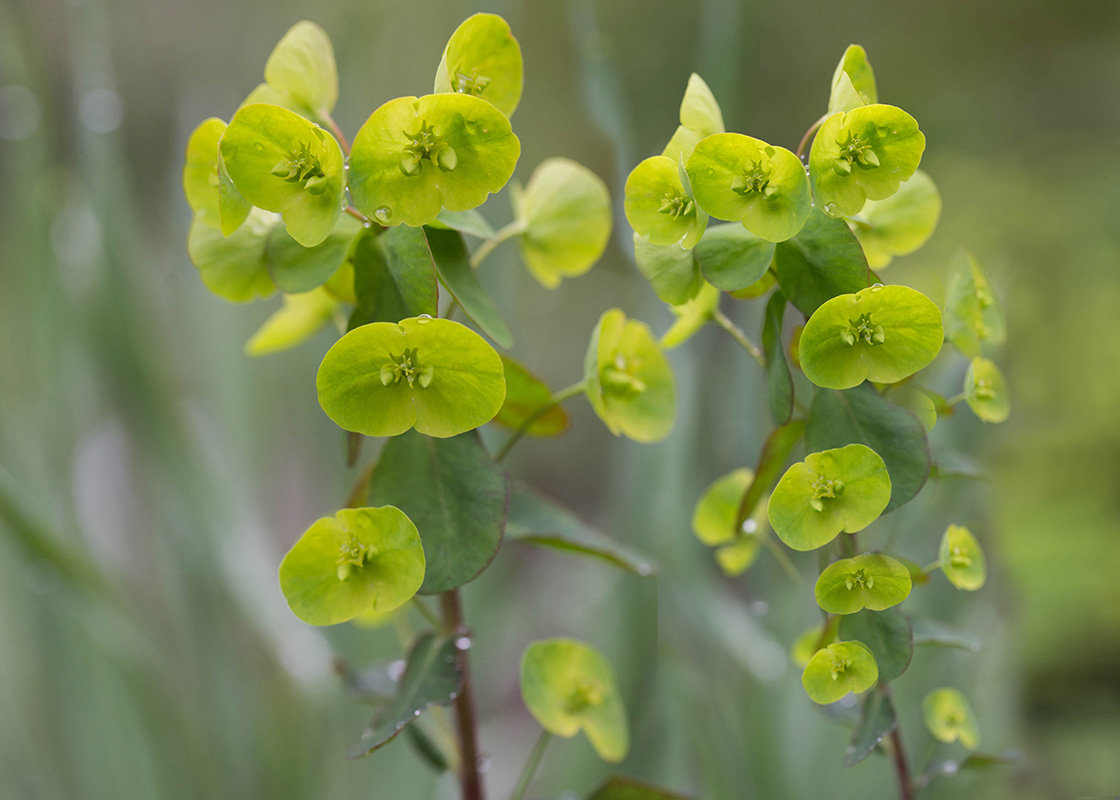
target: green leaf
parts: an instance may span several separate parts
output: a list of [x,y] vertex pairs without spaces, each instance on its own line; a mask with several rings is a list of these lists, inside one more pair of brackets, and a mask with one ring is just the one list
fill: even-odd
[[870,266],[876,269],[887,266],[896,255],[906,255],[919,249],[930,237],[936,228],[941,212],[941,199],[933,180],[924,172],[918,169],[911,178],[903,182],[896,193],[883,200],[868,200],[859,215],[848,220],[849,224],[863,248]]
[[415,227],[433,222],[442,210],[463,211],[482,206],[489,194],[498,192],[510,179],[520,153],[520,142],[512,132],[508,118],[487,101],[465,94],[438,94],[419,97],[402,97],[386,102],[372,113],[354,139],[350,160],[350,190],[355,207],[383,226],[395,226],[403,223]]
[[444,208],[429,226],[437,228],[444,227],[482,239],[490,239],[495,237],[496,233],[494,229],[481,213],[474,209],[463,211],[450,211]]
[[247,342],[245,350],[247,355],[258,356],[280,352],[291,348],[311,337],[330,321],[339,303],[329,292],[321,287],[308,292],[299,294],[287,294],[283,296],[283,306],[269,317]]
[[677,163],[664,156],[653,156],[642,161],[632,170],[625,184],[624,211],[632,229],[655,245],[662,246],[677,244],[686,249],[691,249],[699,240],[707,225],[708,215],[697,205],[687,181],[688,176]]
[[947,290],[945,319],[946,335],[950,342],[966,357],[978,357],[983,343],[1002,344],[1006,338],[1006,328],[1002,311],[988,281],[981,268],[970,254],[960,253],[956,259],[956,266]]
[[615,776],[609,779],[592,794],[587,800],[690,800],[687,796],[671,792],[642,782],[632,778]]
[[778,242],[790,239],[803,227],[811,211],[810,185],[801,160],[791,151],[739,133],[717,133],[700,140],[687,163],[688,174],[696,200],[707,213],[717,218],[741,223],[748,230],[767,241]]
[[427,561],[427,570],[420,593],[433,594],[456,588],[472,580],[486,568],[499,548],[504,530],[509,493],[507,475],[490,457],[474,433],[443,439],[435,439],[412,432],[387,441],[371,477],[369,487],[370,502],[393,503],[410,515],[419,531]]
[[766,306],[762,335],[762,347],[766,357],[767,369],[767,395],[770,414],[775,425],[783,425],[789,422],[793,414],[794,392],[793,382],[782,341],[783,317],[787,300],[781,291],[776,291],[771,297]]
[[940,567],[948,580],[958,589],[969,591],[975,591],[982,588],[986,580],[986,565],[984,553],[979,543],[971,532],[966,527],[950,524],[944,533],[939,547],[939,559]]
[[220,150],[223,163],[238,192],[252,205],[281,214],[290,235],[303,246],[312,247],[320,243],[334,230],[341,212],[345,179],[342,153],[337,141],[320,127],[289,110],[275,105],[256,103],[239,108],[221,138]]
[[676,306],[683,305],[696,297],[704,283],[694,250],[687,250],[676,243],[665,245],[656,245],[636,232],[633,236],[635,261],[640,271],[663,302]]
[[724,123],[720,108],[709,87],[697,73],[691,73],[679,111],[680,124],[661,154],[676,163],[686,163],[697,143],[706,136],[724,131]]
[[[834,72],[828,110],[831,115],[838,111],[849,111],[860,105],[874,104],[878,102],[876,83],[873,71],[868,61],[864,48],[859,45],[853,44],[848,46]],[[847,94],[842,89],[844,85],[851,88]],[[856,101],[856,105],[852,105],[852,100]]]
[[800,362],[806,377],[819,386],[832,389],[848,389],[868,380],[879,383],[895,383],[928,366],[939,354],[944,338],[941,313],[937,306],[923,294],[909,287],[877,285],[851,294],[844,294],[824,302],[812,315],[806,324],[799,341]]
[[[493,421],[509,428],[518,429],[527,424],[526,433],[533,436],[546,437],[558,436],[567,431],[570,421],[567,413],[561,405],[552,403],[552,393],[548,386],[523,365],[505,354],[501,354],[506,384],[506,397],[501,409]],[[538,414],[542,408],[547,408],[544,412]]]
[[610,196],[605,183],[586,167],[565,158],[550,158],[540,164],[534,171],[525,189],[514,194],[515,216],[525,229],[518,239],[522,257],[529,270],[545,288],[555,288],[564,277],[576,277],[587,272],[602,255],[609,241],[612,225]]
[[988,359],[978,357],[972,359],[965,378],[964,391],[966,401],[973,413],[984,422],[1001,423],[1010,416],[1010,401],[1005,379],[996,365]]
[[824,569],[816,582],[815,595],[818,605],[826,612],[845,615],[853,614],[866,608],[876,611],[882,611],[900,603],[909,596],[911,588],[910,574],[906,566],[891,557],[875,553],[869,553],[836,561]]
[[925,138],[913,117],[897,107],[880,104],[859,106],[847,112],[838,112],[827,118],[818,130],[811,148],[809,162],[812,191],[818,205],[830,216],[851,216],[860,212],[866,200],[883,200],[896,192],[901,182],[909,179],[918,167],[925,147]]
[[803,687],[811,700],[819,704],[828,704],[838,701],[850,693],[860,694],[874,686],[878,678],[878,670],[874,657],[869,649],[858,641],[833,643],[815,653],[805,668],[802,677]]
[[868,526],[882,513],[890,498],[891,482],[882,458],[872,449],[861,444],[851,444],[844,447],[809,454],[804,461],[792,465],[778,482],[767,506],[771,525],[781,540],[792,549],[804,551],[818,548],[830,542],[841,532],[854,533]]
[[982,647],[981,641],[973,635],[934,620],[917,618],[912,621],[914,645],[931,645],[954,648],[971,652],[979,652]]
[[875,657],[879,668],[879,680],[884,683],[895,680],[907,669],[912,658],[914,644],[911,626],[906,616],[896,609],[882,611],[866,610],[855,614],[843,616],[839,624],[839,638],[847,640],[858,640],[867,645]]
[[621,544],[585,523],[564,507],[524,485],[515,485],[511,497],[506,533],[508,540],[546,547],[596,558],[639,576],[646,577],[656,573],[657,567],[647,556]]
[[422,229],[401,226],[381,232],[371,229],[359,238],[353,253],[355,292],[358,308],[354,316],[364,322],[398,322],[405,317],[436,316],[438,307],[438,288],[432,256],[427,240]]
[[334,109],[338,94],[338,76],[332,47],[328,36],[319,26],[312,22],[304,20],[293,26],[274,48],[265,65],[264,76],[267,83],[274,89],[288,96],[295,103],[317,116],[324,116]]
[[267,253],[269,272],[277,286],[286,293],[308,292],[324,284],[347,260],[358,236],[363,230],[361,223],[348,215],[343,215],[339,219],[335,228],[323,241],[312,247],[305,247],[294,240],[282,226],[274,227],[267,241]]
[[464,313],[488,336],[501,347],[509,349],[513,344],[513,336],[507,324],[496,307],[479,282],[470,264],[470,257],[462,236],[458,231],[428,229],[426,234],[439,279],[463,309]]
[[604,313],[592,334],[584,365],[585,393],[595,412],[615,435],[623,434],[636,441],[647,443],[661,440],[667,436],[674,423],[676,408],[675,389],[673,375],[665,355],[645,324],[636,320],[628,320],[620,309],[611,309]]
[[293,613],[305,622],[314,625],[332,625],[350,620],[366,611],[386,611],[401,606],[415,595],[425,577],[425,554],[415,525],[401,509],[386,505],[378,508],[347,508],[313,523],[283,558],[279,572],[281,588]]
[[522,698],[529,711],[546,731],[565,738],[573,737],[582,729],[599,756],[609,762],[622,761],[629,748],[629,736],[624,706],[617,688],[613,669],[604,656],[592,647],[576,640],[558,638],[535,642],[527,648],[521,661],[520,680]]
[[973,750],[979,745],[980,736],[976,718],[968,701],[960,691],[952,688],[940,688],[926,695],[923,702],[923,716],[927,728],[937,740],[947,743],[958,741],[968,749]]
[[886,691],[876,691],[868,695],[863,702],[860,720],[844,753],[843,764],[849,767],[855,766],[864,760],[878,747],[880,743],[896,729],[898,723],[890,696]]
[[774,244],[756,236],[739,224],[727,223],[710,226],[692,251],[706,280],[723,291],[734,292],[746,289],[756,284],[766,273],[773,259],[775,248]]
[[370,436],[395,436],[415,426],[420,433],[441,438],[452,437],[488,423],[498,412],[505,398],[504,370],[499,356],[482,337],[460,324],[449,320],[419,317],[402,320],[398,323],[373,322],[350,331],[330,348],[320,366],[316,380],[319,402],[329,417],[343,429]]
[[418,636],[410,648],[406,660],[406,665],[394,695],[375,712],[368,727],[359,741],[347,748],[347,758],[356,759],[368,755],[391,740],[432,705],[447,706],[454,702],[461,690],[463,678],[463,665],[461,653],[456,646],[454,637],[441,636],[427,630]]
[[663,349],[670,350],[685,342],[698,332],[712,317],[719,304],[720,292],[717,288],[706,282],[702,282],[700,289],[695,297],[682,305],[675,305],[670,307],[671,312],[676,316],[676,320],[661,338],[660,344]]
[[257,209],[253,211],[245,223],[227,237],[220,230],[205,222],[201,216],[196,216],[191,226],[188,241],[188,252],[191,260],[198,269],[203,282],[214,294],[233,302],[246,302],[271,295],[276,289],[267,267],[266,243],[271,230],[277,221],[274,215]]
[[859,243],[845,223],[814,211],[799,234],[792,239],[777,245],[773,265],[781,289],[791,303],[807,315],[811,315],[824,302],[838,295],[855,292],[867,287],[873,278]]
[[512,115],[520,100],[523,83],[523,69],[521,48],[505,19],[494,14],[477,13],[467,18],[455,31],[447,44],[435,76],[434,93],[456,92],[479,97],[490,102],[508,117]]

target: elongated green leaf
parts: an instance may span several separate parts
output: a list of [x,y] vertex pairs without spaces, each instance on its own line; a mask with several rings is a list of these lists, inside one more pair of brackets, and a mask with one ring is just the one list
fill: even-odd
[[440,280],[460,305],[465,313],[488,336],[501,347],[508,349],[513,345],[512,333],[498,310],[477,279],[470,265],[469,255],[461,234],[456,231],[427,229],[427,238]]
[[879,680],[884,683],[894,680],[906,670],[912,658],[914,642],[910,622],[899,610],[893,608],[883,611],[864,610],[859,613],[842,617],[839,624],[840,639],[861,641],[871,649],[879,666]]
[[311,291],[325,283],[342,265],[348,258],[357,237],[362,231],[362,224],[349,215],[343,215],[327,238],[313,247],[305,247],[294,240],[283,226],[275,226],[267,239],[267,255],[269,272],[277,287],[287,293],[299,293]]
[[506,534],[510,540],[547,547],[596,558],[643,577],[655,574],[657,567],[647,556],[617,542],[584,522],[567,509],[524,485],[518,485],[512,490]]
[[461,687],[463,675],[462,659],[453,637],[438,636],[430,631],[419,636],[410,649],[406,660],[407,664],[396,693],[386,704],[375,712],[369,727],[358,742],[348,748],[346,757],[353,759],[364,757],[394,738],[401,730],[433,705],[450,705],[456,698]]
[[843,762],[845,766],[851,767],[861,762],[875,750],[879,743],[894,731],[898,724],[891,698],[887,692],[881,690],[870,693],[863,702],[860,721],[845,751]]
[[774,430],[764,444],[754,471],[755,478],[743,496],[736,519],[735,529],[738,530],[743,523],[752,516],[759,503],[771,489],[785,465],[793,449],[801,439],[805,429],[805,421],[796,420]]
[[924,427],[913,414],[895,405],[878,394],[871,385],[866,384],[844,391],[818,390],[812,405],[806,436],[809,449],[816,450],[839,447],[853,443],[862,443],[872,448],[883,458],[891,479],[891,499],[886,508],[888,512],[906,503],[918,493],[929,476],[931,460]]
[[775,248],[774,243],[758,237],[736,222],[709,226],[693,251],[705,279],[722,290],[730,292],[741,291],[753,285],[765,275],[773,259]]
[[767,302],[762,334],[762,345],[767,364],[767,395],[771,417],[776,425],[783,425],[789,422],[793,412],[794,388],[791,374],[782,342],[782,329],[786,298],[781,291],[776,291]]
[[446,439],[436,439],[409,432],[387,442],[370,480],[369,495],[373,503],[392,503],[409,515],[419,531],[427,562],[427,569],[420,594],[434,594],[461,586],[476,577],[490,562],[500,546],[505,525],[508,499],[508,482],[505,473],[488,455],[475,432]]
[[593,794],[589,796],[588,800],[689,800],[688,796],[676,793],[627,777],[616,776],[611,778],[599,787]]
[[877,280],[868,265],[859,242],[843,220],[833,219],[814,208],[801,232],[788,241],[779,243],[776,247],[773,265],[783,292],[791,303],[810,316],[822,303],[838,295],[857,292]]
[[438,289],[432,257],[422,230],[405,226],[399,226],[379,234],[370,229],[361,237],[354,248],[354,286],[358,306],[354,321],[366,322],[398,322],[404,318],[423,315],[436,316],[438,306]]

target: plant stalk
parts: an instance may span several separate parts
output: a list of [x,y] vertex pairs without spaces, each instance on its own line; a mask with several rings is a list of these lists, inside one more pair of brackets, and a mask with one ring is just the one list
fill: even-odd
[[[470,678],[467,649],[461,649],[459,653],[462,669],[462,685],[460,693],[455,703],[460,755],[459,765],[462,800],[484,800],[482,778],[480,773],[476,714]],[[442,614],[445,626],[454,636],[465,637],[470,636],[464,624],[459,592],[456,588],[440,594]]]
[[512,448],[525,434],[534,422],[552,408],[584,390],[586,381],[579,382],[558,391],[553,394],[548,403],[544,404],[533,411],[505,442],[494,457],[495,461],[500,463],[508,454]]
[[766,369],[765,357],[761,351],[732,320],[717,308],[713,313],[713,320],[726,331],[759,363],[762,368]]
[[910,775],[910,771],[908,762],[901,738],[900,728],[896,725],[891,734],[894,766],[899,786],[899,792],[900,800],[913,800],[915,796],[915,787]]
[[551,734],[547,731],[542,731],[524,767],[516,789],[509,800],[522,800],[525,793],[538,767],[544,751],[551,738]]

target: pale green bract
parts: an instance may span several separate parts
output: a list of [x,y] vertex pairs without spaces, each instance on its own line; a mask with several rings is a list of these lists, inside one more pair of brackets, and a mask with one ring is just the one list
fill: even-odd
[[853,44],[847,48],[834,72],[828,110],[829,114],[849,111],[859,106],[878,103],[878,98],[875,77],[863,47],[859,45]]
[[662,301],[673,306],[680,306],[695,298],[704,283],[699,263],[696,258],[694,249],[685,249],[680,244],[656,245],[636,232],[633,237],[635,264]]
[[950,524],[944,533],[939,547],[939,566],[946,577],[958,590],[975,591],[982,588],[986,580],[986,566],[984,553],[979,543],[967,527]]
[[252,206],[240,196],[221,163],[219,145],[221,137],[227,127],[225,122],[212,116],[200,124],[189,137],[182,176],[185,195],[194,213],[208,224],[221,229],[224,235],[229,235],[240,226],[249,215]]
[[674,423],[676,406],[673,376],[666,357],[647,326],[640,321],[628,320],[620,309],[611,309],[603,314],[593,332],[584,363],[585,393],[595,412],[615,435],[622,434],[636,441],[647,443],[657,441],[667,436]]
[[920,390],[908,385],[901,385],[890,392],[888,399],[895,404],[911,412],[921,422],[927,433],[933,430],[938,418],[937,408],[930,396]]
[[338,94],[338,77],[334,54],[328,35],[315,23],[304,20],[296,24],[285,34],[269,56],[264,69],[265,82],[274,90],[288,97],[292,103],[319,117],[327,116],[336,105]]
[[268,271],[266,245],[272,229],[279,221],[277,215],[255,208],[245,222],[228,236],[206,222],[201,215],[197,215],[192,223],[188,239],[188,255],[198,269],[203,282],[214,294],[232,302],[246,302],[269,296],[277,289]]
[[512,115],[520,100],[523,84],[522,51],[506,20],[494,14],[478,13],[466,19],[450,37],[435,76],[434,93],[456,92],[479,97],[490,102],[508,117]]
[[850,693],[860,694],[873,687],[878,679],[878,669],[874,656],[866,645],[857,641],[833,642],[819,650],[809,659],[802,676],[803,687],[811,700],[819,704],[829,704],[840,700]]
[[467,94],[450,93],[392,99],[375,110],[363,125],[354,139],[350,160],[350,191],[355,206],[378,224],[420,226],[435,221],[441,210],[464,211],[481,206],[490,194],[499,191],[512,176],[520,151],[520,141],[512,132],[508,118],[486,100]]
[[576,277],[587,272],[601,256],[609,241],[612,225],[610,196],[604,181],[585,167],[566,158],[549,158],[536,168],[524,189],[514,192],[515,217],[525,227],[518,240],[525,265],[543,286],[554,289],[564,277]]
[[970,254],[962,252],[955,258],[955,268],[947,289],[945,321],[946,337],[963,355],[970,357],[980,356],[983,343],[1002,344],[1006,337],[1006,328],[1003,314],[996,297],[982,269]]
[[629,750],[629,736],[625,710],[616,683],[614,672],[606,658],[595,649],[577,640],[557,638],[535,642],[528,647],[523,656],[520,671],[520,684],[523,701],[532,715],[545,730],[555,735],[567,738],[573,737],[582,729],[600,757],[609,762],[621,761]]
[[866,527],[878,518],[890,501],[891,481],[883,460],[873,449],[861,444],[851,444],[844,447],[809,454],[804,461],[793,464],[777,483],[768,504],[768,514],[771,525],[780,539],[792,549],[804,551],[818,548],[829,543],[841,532],[853,533]]
[[824,624],[815,626],[806,630],[800,634],[791,647],[790,656],[793,663],[803,669],[815,653],[838,640],[839,616],[829,616]]
[[893,383],[908,377],[928,365],[939,354],[944,337],[941,313],[937,306],[923,294],[906,286],[883,286],[877,285],[852,294],[843,294],[826,301],[815,311],[805,326],[799,342],[799,359],[805,375],[818,386],[834,389],[848,389],[868,380],[878,383]]
[[360,326],[339,339],[324,356],[316,380],[319,402],[328,416],[343,429],[371,436],[395,436],[413,427],[421,433],[438,438],[452,437],[488,423],[499,412],[506,394],[504,371],[500,356],[480,335],[454,321],[421,317],[404,319],[398,323],[376,322]]
[[679,111],[680,124],[661,154],[676,163],[686,162],[698,142],[705,137],[725,130],[721,110],[709,87],[697,73],[691,73]]
[[912,583],[910,573],[906,566],[894,558],[876,553],[872,553],[839,560],[831,564],[822,571],[815,586],[815,595],[818,605],[828,613],[845,615],[856,613],[865,608],[880,612],[902,602],[910,594]]
[[696,200],[704,211],[719,219],[741,222],[746,229],[767,241],[776,242],[784,241],[796,235],[804,225],[811,211],[810,185],[801,160],[791,151],[739,133],[717,133],[699,141],[688,160],[687,171]]
[[959,690],[951,688],[941,688],[928,693],[923,701],[923,716],[927,728],[938,741],[949,743],[958,741],[968,749],[973,750],[979,745],[980,737],[976,718],[968,701]]
[[926,141],[913,117],[897,107],[879,104],[873,104],[834,114],[826,119],[815,136],[809,158],[810,176],[814,197],[823,211],[831,216],[851,216],[860,212],[866,200],[882,200],[894,194],[902,181],[908,180],[919,166]]
[[707,282],[702,282],[699,290],[694,298],[681,305],[674,305],[669,308],[676,319],[660,340],[661,347],[666,350],[674,349],[695,335],[713,316],[718,307],[720,296],[720,290]]
[[308,292],[284,295],[282,307],[269,317],[247,342],[245,349],[247,355],[258,356],[279,352],[292,348],[314,335],[330,321],[339,305],[338,299],[322,286]]
[[677,244],[686,249],[691,249],[699,240],[707,225],[708,215],[696,203],[684,169],[671,159],[664,156],[653,156],[642,161],[632,170],[625,184],[624,211],[632,229],[655,245],[663,246]]
[[965,400],[975,415],[984,422],[1001,423],[1010,416],[1010,400],[1005,380],[999,368],[990,360],[983,358],[973,358],[965,377],[964,388]]
[[870,267],[876,270],[886,266],[896,257],[918,250],[931,236],[938,222],[941,209],[941,199],[933,180],[924,172],[918,169],[911,178],[901,184],[897,192],[883,200],[868,200],[859,214],[848,219],[849,225],[862,246]]
[[294,614],[311,625],[334,625],[369,613],[390,611],[410,600],[421,586],[425,571],[425,556],[417,528],[403,512],[391,505],[378,508],[350,508],[341,510],[333,517],[322,518],[313,523],[288,552],[278,569],[281,588]]
[[752,565],[757,557],[760,544],[767,535],[766,503],[760,501],[751,517],[737,531],[735,524],[740,503],[745,492],[754,479],[753,470],[740,468],[718,479],[706,490],[696,504],[692,519],[692,528],[698,539],[705,544],[717,548],[715,554],[717,562],[725,574],[732,576],[741,574]]
[[345,179],[341,149],[333,137],[317,125],[281,106],[257,103],[240,108],[221,137],[220,149],[222,160],[237,191],[252,205],[281,214],[290,236],[305,247],[315,246],[326,238],[334,228],[341,212]]

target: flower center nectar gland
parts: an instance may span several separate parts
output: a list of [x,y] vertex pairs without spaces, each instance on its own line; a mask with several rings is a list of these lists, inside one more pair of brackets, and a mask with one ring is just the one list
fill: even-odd
[[382,365],[379,375],[382,385],[388,387],[399,383],[402,378],[406,380],[409,388],[418,388],[425,389],[430,385],[434,374],[434,369],[433,365],[421,366],[418,361],[415,348],[408,348],[399,356],[390,356],[393,360]]
[[634,374],[641,366],[640,358],[632,357],[628,358],[620,354],[603,368],[601,380],[605,390],[612,394],[626,398],[633,398],[645,391],[647,387],[645,383]]
[[852,590],[857,587],[869,589],[873,588],[874,580],[872,576],[866,574],[862,568],[845,577],[845,584],[847,589]]
[[974,381],[974,392],[977,399],[982,400],[992,400],[995,396],[995,392],[989,381],[983,378],[979,378]]
[[966,568],[972,565],[972,559],[961,546],[951,547],[950,556],[950,563],[953,568]]
[[843,341],[850,346],[854,346],[857,342],[861,341],[870,346],[881,345],[885,340],[885,333],[881,325],[873,325],[869,312],[865,313],[855,320],[849,320],[849,327],[841,330],[840,335]]
[[851,667],[850,659],[838,657],[833,660],[830,671],[833,680],[839,680],[842,675]]
[[773,154],[772,148],[768,148],[760,160],[752,162],[752,166],[748,169],[744,169],[742,175],[734,180],[731,185],[731,189],[736,193],[744,196],[754,193],[761,193],[767,200],[778,194],[778,187],[770,185],[772,168],[769,156]]
[[435,134],[432,127],[426,123],[422,123],[419,129],[416,133],[402,132],[409,141],[402,149],[400,164],[401,172],[407,176],[415,176],[421,174],[423,161],[434,162],[443,172],[449,172],[455,169],[458,163],[457,155],[454,149],[443,142],[442,138]]
[[843,139],[836,141],[841,153],[833,161],[832,168],[839,176],[848,176],[851,172],[854,164],[864,169],[870,169],[880,166],[880,161],[871,144],[857,133],[848,132]]
[[366,566],[367,562],[377,556],[378,548],[371,544],[362,544],[352,533],[347,542],[341,545],[339,549],[339,555],[336,561],[337,567],[337,576],[340,581],[345,581],[357,570]]
[[675,218],[692,215],[694,212],[694,201],[685,195],[675,190],[671,190],[665,194],[659,207],[659,211]]
[[603,691],[599,685],[590,681],[582,681],[569,697],[565,705],[566,711],[570,713],[577,713],[586,709],[600,705],[603,699]]
[[280,162],[271,171],[272,175],[290,183],[299,184],[311,194],[321,194],[327,188],[327,179],[321,165],[319,157],[311,152],[311,145],[302,141],[295,147],[290,150],[287,160]]
[[817,475],[812,485],[813,496],[810,500],[810,506],[815,510],[819,512],[823,512],[825,507],[824,500],[837,498],[843,493],[844,485],[842,481],[834,479],[830,479],[822,475]]

